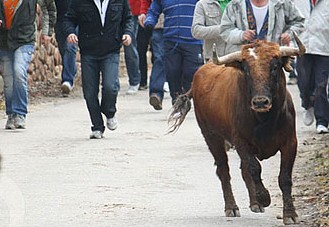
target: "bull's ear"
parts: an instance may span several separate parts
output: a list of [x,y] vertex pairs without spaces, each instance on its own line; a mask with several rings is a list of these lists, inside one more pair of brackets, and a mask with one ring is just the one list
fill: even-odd
[[232,67],[242,70],[243,68],[242,62],[238,61],[233,61],[235,62],[232,62],[224,65],[227,67]]
[[294,61],[294,57],[288,56],[284,57],[282,57],[282,61],[283,67],[284,68],[286,72],[291,72],[293,71],[293,67],[291,66],[291,62]]

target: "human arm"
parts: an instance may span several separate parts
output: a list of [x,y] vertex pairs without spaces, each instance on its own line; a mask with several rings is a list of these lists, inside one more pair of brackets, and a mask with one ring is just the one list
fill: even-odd
[[133,25],[134,27],[133,21],[133,17],[131,13],[130,8],[127,1],[125,1],[123,13],[122,17],[123,25],[123,30],[122,41],[123,45],[128,46],[131,44],[132,38],[130,38],[134,36],[134,32]]
[[42,13],[42,34],[44,35],[51,36],[53,33],[53,29],[55,25],[56,21],[56,8],[55,1],[53,0],[38,0],[38,3],[41,9]]
[[159,0],[153,0],[151,4],[149,9],[148,9],[144,24],[145,28],[148,30],[150,30],[154,28],[154,27],[157,23],[159,16],[162,12],[162,6]]
[[244,29],[243,24],[240,20],[239,15],[241,13],[241,9],[236,9],[236,7],[233,7],[232,2],[230,2],[225,9],[221,20],[221,23],[219,27],[219,31],[220,35],[225,42],[237,45],[243,44],[244,41],[246,37],[244,39],[245,27]]
[[140,12],[138,17],[138,21],[140,25],[140,26],[144,28],[144,24],[146,17],[146,15],[151,3],[151,0],[142,0],[140,1],[141,3]]
[[50,37],[53,33],[54,28],[56,21],[56,10],[55,1],[53,0],[38,0],[38,3],[41,9],[42,13],[42,30],[40,38],[42,44],[44,44],[47,46],[50,42]]
[[297,33],[295,34],[300,34],[304,29],[305,18],[298,9],[292,1],[286,1],[284,5],[285,25],[286,23],[285,29],[282,35],[281,36],[281,44],[284,45],[289,45],[290,42],[293,38],[293,32]]
[[[220,36],[219,27],[220,23],[208,26],[206,24],[206,20],[209,15],[210,12],[207,12],[207,10],[202,3],[202,2],[198,1],[196,5],[193,18],[192,27],[191,31],[194,38],[206,40],[207,39],[218,39]],[[219,17],[219,21],[222,13],[218,11],[216,12],[212,12],[213,15],[210,16],[215,17]]]
[[68,42],[72,44],[77,44],[78,42],[78,37],[76,33],[78,24],[78,16],[76,11],[77,7],[77,4],[78,0],[71,0],[66,13],[63,20],[63,29]]
[[149,8],[151,4],[151,0],[142,0],[140,1],[141,3],[140,10],[140,14],[144,14],[146,15]]

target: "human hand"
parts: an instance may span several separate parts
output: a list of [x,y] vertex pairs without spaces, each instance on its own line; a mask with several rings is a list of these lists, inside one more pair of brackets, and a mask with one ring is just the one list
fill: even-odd
[[244,30],[243,36],[243,40],[252,41],[254,38],[255,34],[255,30],[246,30],[245,32]]
[[290,44],[290,40],[291,41],[290,37],[288,33],[283,33],[281,36],[281,44],[287,46],[291,45]]
[[51,38],[50,36],[42,34],[40,37],[40,41],[42,45],[43,44],[46,48],[49,46]]
[[122,41],[123,45],[128,46],[130,45],[132,40],[131,39],[130,35],[124,34],[122,37]]
[[0,20],[0,28],[2,25],[2,20]]
[[75,33],[70,33],[72,34],[69,34],[67,38],[67,42],[71,44],[77,44],[78,43],[78,39],[77,35],[73,34]]
[[144,14],[140,14],[138,17],[138,21],[140,25],[140,26],[144,28],[144,24],[146,17],[146,15]]

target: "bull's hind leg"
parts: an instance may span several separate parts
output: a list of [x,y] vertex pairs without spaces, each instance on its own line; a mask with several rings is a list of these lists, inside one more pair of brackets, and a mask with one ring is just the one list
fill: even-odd
[[225,141],[221,138],[210,133],[203,133],[204,137],[207,144],[215,160],[215,163],[217,167],[216,173],[219,178],[221,182],[224,197],[225,205],[225,215],[228,217],[240,217],[240,214],[238,206],[236,204],[234,196],[232,192],[232,189],[230,181],[231,179],[229,172],[228,159],[227,154],[225,148]]
[[270,206],[271,200],[270,195],[268,191],[264,186],[261,179],[261,166],[259,162],[254,155],[248,152],[252,148],[243,150],[241,146],[237,150],[239,155],[241,159],[241,168],[242,176],[248,190],[250,203],[250,207],[251,211],[258,213],[260,212],[264,212],[264,207]]

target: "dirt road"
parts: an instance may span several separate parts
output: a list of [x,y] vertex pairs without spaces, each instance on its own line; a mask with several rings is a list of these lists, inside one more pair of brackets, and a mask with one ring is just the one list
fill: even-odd
[[[269,160],[262,162],[263,170],[263,179],[271,194],[272,203],[263,214],[252,213],[249,209],[247,191],[241,177],[238,156],[233,150],[229,152],[233,188],[242,218],[224,218],[224,204],[220,183],[216,175],[213,160],[196,123],[193,111],[191,111],[179,131],[175,134],[167,135],[167,119],[170,108],[170,99],[167,93],[164,102],[164,111],[156,112],[148,103],[148,92],[143,90],[133,97],[124,95],[126,89],[124,85],[118,99],[118,113],[119,127],[115,132],[106,131],[104,140],[89,140],[90,122],[84,101],[80,95],[74,98],[60,98],[41,104],[30,106],[30,112],[27,119],[27,129],[11,131],[0,129],[0,152],[3,156],[3,165],[0,182],[0,226],[21,227],[60,227],[147,226],[222,226],[269,227],[282,225],[282,220],[276,218],[282,211],[281,193],[277,181],[280,159],[279,154]],[[314,127],[305,127],[300,123],[301,113],[296,87],[291,87],[296,101],[295,105],[299,118],[297,122],[299,139],[301,142],[304,136],[314,131]],[[5,120],[3,117],[0,121],[0,127],[4,126]]]

